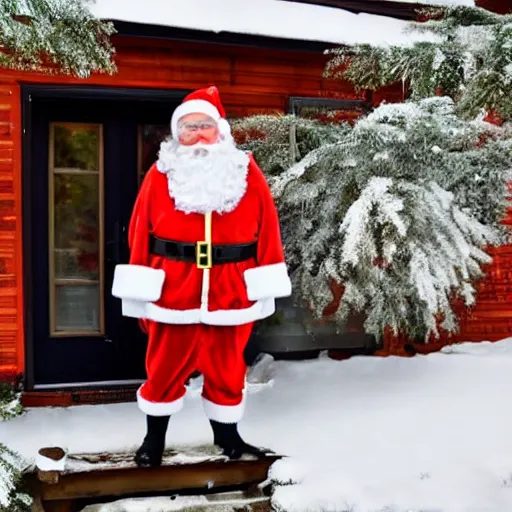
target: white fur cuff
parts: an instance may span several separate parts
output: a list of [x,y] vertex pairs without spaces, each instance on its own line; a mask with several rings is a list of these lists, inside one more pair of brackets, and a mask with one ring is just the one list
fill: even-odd
[[202,400],[205,413],[208,419],[222,423],[238,423],[243,417],[245,409],[245,397],[239,405],[231,406],[219,405],[203,397]]
[[165,278],[165,272],[161,269],[155,269],[141,265],[119,264],[115,269],[112,291],[113,296],[123,299],[128,299],[132,301],[151,302],[159,300],[161,295],[163,285]]
[[139,388],[137,392],[137,402],[139,409],[147,415],[154,416],[168,416],[174,414],[178,412],[183,408],[184,402],[184,396],[178,399],[170,402],[154,402],[147,400],[141,396],[141,388]]
[[249,300],[254,301],[260,300],[266,298],[277,298],[290,296],[292,291],[291,281],[288,275],[287,268],[285,263],[279,263],[277,264],[267,265],[249,269],[244,272],[244,276]]
[[122,299],[122,315],[126,317],[137,318],[146,318],[147,316],[146,310],[146,306],[149,302],[126,299]]

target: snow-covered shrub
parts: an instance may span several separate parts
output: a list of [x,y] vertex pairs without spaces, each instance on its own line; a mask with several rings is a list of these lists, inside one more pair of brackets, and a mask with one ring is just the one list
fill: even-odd
[[24,461],[15,453],[7,448],[4,444],[0,443],[0,512],[27,512],[31,509],[32,498],[22,490],[22,471],[24,467]]
[[447,97],[436,97],[414,102],[383,105],[356,123],[353,129],[344,126],[345,135],[332,138],[306,154],[301,161],[282,173],[268,177],[280,210],[287,256],[295,284],[295,297],[304,300],[319,316],[332,299],[330,278],[344,285],[345,291],[335,316],[344,324],[350,312],[365,312],[365,330],[380,338],[386,326],[417,339],[438,335],[438,325],[450,332],[457,331],[457,321],[453,308],[453,299],[460,296],[468,306],[474,302],[474,281],[483,275],[482,264],[491,261],[485,251],[487,244],[498,244],[506,239],[505,229],[500,222],[505,213],[507,192],[505,175],[512,165],[512,142],[505,130],[481,121],[464,121],[456,115],[454,101]]
[[5,420],[11,419],[17,416],[23,412],[23,408],[21,402],[21,393],[15,391],[13,387],[9,384],[5,383],[0,383],[0,421]]
[[313,150],[324,144],[338,140],[350,129],[345,125],[327,125],[314,120],[300,118],[290,115],[259,115],[251,117],[236,119],[232,122],[232,129],[233,135],[239,147],[252,152],[259,164],[268,175],[279,175]]

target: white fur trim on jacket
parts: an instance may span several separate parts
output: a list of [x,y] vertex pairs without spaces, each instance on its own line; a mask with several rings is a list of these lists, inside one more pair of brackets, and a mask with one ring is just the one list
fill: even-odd
[[171,120],[171,131],[172,137],[176,139],[178,134],[178,121],[184,116],[193,113],[202,113],[208,115],[218,123],[221,117],[217,108],[211,103],[205,100],[201,100],[190,100],[183,103],[177,107],[173,113]]
[[285,263],[274,264],[257,267],[249,269],[244,272],[244,277],[247,289],[248,298],[252,301],[256,301],[267,298],[277,298],[290,296],[292,291],[291,281],[288,275],[287,268]]
[[243,417],[245,409],[245,400],[244,398],[240,404],[233,406],[218,405],[203,397],[202,400],[205,413],[208,419],[222,423],[238,423]]
[[137,392],[137,402],[140,410],[146,414],[150,416],[168,416],[174,414],[178,412],[183,408],[184,402],[184,396],[178,399],[171,402],[152,402],[147,400],[141,396],[140,391],[141,387]]
[[165,271],[161,269],[155,269],[147,266],[126,264],[118,264],[115,269],[112,289],[112,293],[115,297],[132,301],[149,302],[153,302],[159,300],[161,295],[163,285],[165,278]]
[[248,308],[242,309],[208,311],[206,307],[194,309],[182,310],[175,310],[162,307],[150,302],[146,302],[123,299],[122,304],[123,315],[129,317],[149,319],[160,323],[173,324],[202,324],[218,326],[235,326],[253,322],[266,318],[274,314],[275,310],[275,302],[273,298],[270,298],[258,301]]

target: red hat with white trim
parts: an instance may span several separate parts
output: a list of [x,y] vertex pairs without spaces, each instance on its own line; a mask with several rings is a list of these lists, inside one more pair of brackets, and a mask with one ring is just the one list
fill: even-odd
[[180,106],[176,108],[172,116],[171,123],[171,133],[174,139],[178,137],[178,122],[184,116],[193,113],[202,113],[207,115],[213,119],[217,123],[220,133],[224,138],[228,137],[231,133],[230,127],[226,117],[225,111],[221,102],[219,90],[214,86],[197,90],[186,96]]

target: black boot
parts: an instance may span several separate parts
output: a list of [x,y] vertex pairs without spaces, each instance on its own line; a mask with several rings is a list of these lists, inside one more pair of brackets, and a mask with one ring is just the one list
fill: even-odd
[[157,467],[161,465],[163,454],[165,447],[165,438],[170,416],[151,416],[147,415],[147,433],[141,446],[136,453],[134,460],[139,467]]
[[266,456],[268,452],[248,444],[242,439],[238,431],[236,423],[222,423],[212,420],[210,420],[214,436],[214,444],[223,450],[223,454],[231,459],[240,459],[242,455],[247,454],[262,458]]

